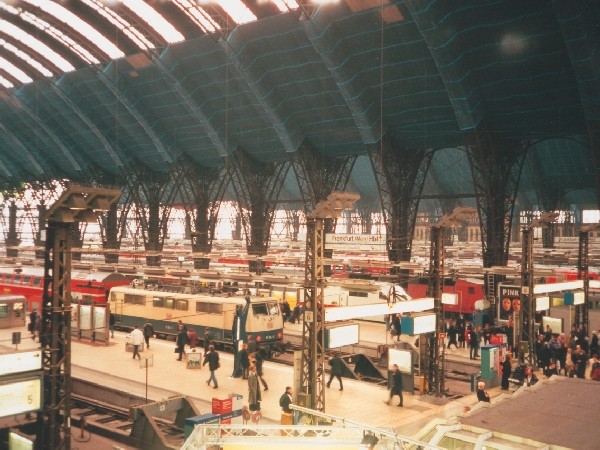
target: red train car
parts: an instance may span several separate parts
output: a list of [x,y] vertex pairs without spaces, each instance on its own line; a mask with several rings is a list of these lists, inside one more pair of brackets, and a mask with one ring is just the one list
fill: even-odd
[[[444,304],[443,309],[445,313],[455,313],[468,315],[472,315],[475,311],[474,306],[476,301],[481,300],[485,298],[484,287],[483,281],[475,278],[459,278],[455,279],[444,279],[443,293],[448,293],[457,294],[458,300],[458,305],[452,305]],[[407,290],[408,294],[413,298],[420,298],[427,297],[428,282],[428,278],[420,278],[415,281],[409,282]]]
[[[74,303],[102,305],[107,303],[109,292],[112,287],[118,286],[129,285],[131,281],[124,275],[119,273],[103,272],[87,272],[71,271],[71,295]],[[0,272],[0,295],[23,295],[27,300],[27,307],[28,311],[36,310],[41,311],[44,269],[40,267],[1,267]]]

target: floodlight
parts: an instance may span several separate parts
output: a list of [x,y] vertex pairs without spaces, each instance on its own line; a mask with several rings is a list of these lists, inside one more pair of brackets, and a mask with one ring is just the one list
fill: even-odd
[[81,194],[71,194],[68,199],[66,203],[66,205],[69,209],[74,210],[85,210],[87,207],[87,203],[83,195]]

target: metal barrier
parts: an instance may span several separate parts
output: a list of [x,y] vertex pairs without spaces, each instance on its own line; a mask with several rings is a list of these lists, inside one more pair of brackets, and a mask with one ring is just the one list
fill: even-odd
[[259,448],[265,445],[271,446],[276,445],[280,448],[296,445],[301,446],[318,446],[322,448],[344,445],[376,449],[397,450],[410,448],[421,449],[432,449],[441,450],[441,448],[409,437],[400,435],[388,430],[366,426],[358,423],[307,408],[300,407],[292,404],[290,408],[294,409],[295,421],[304,425],[287,425],[273,426],[255,425],[251,426],[243,425],[210,424],[196,426],[194,430],[181,448],[183,450],[197,450],[208,449],[214,446],[239,445],[249,448]]

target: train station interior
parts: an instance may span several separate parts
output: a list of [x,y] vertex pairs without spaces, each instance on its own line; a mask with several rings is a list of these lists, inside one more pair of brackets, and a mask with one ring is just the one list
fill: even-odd
[[[600,323],[600,139],[599,4],[591,0],[471,1],[397,0],[0,0],[0,290],[0,441],[11,449],[130,448],[168,449],[286,447],[357,448],[595,448],[587,430],[600,418],[593,404]],[[239,372],[242,349],[252,341],[266,354],[263,408],[250,412],[248,384]],[[201,346],[211,341],[221,356],[218,395],[204,383],[209,366],[200,367],[206,352],[178,345],[180,327],[196,329]],[[582,367],[553,376],[536,351],[539,340],[586,353]],[[505,355],[512,355],[512,369],[529,366],[541,381],[534,386],[499,387]],[[473,329],[481,344],[480,354],[449,346],[448,329],[455,321]],[[96,427],[99,403],[125,416],[123,428]],[[404,407],[383,404],[395,383],[393,365],[401,366]],[[329,387],[330,359],[342,356],[344,391]],[[132,343],[133,329],[151,323],[152,348]],[[291,413],[283,412],[278,399],[288,385],[293,388]],[[528,407],[542,409],[545,401],[555,404],[551,416],[525,412]],[[491,403],[477,402],[477,383],[484,381]],[[551,431],[539,428],[550,420],[566,424]],[[396,314],[403,331],[390,334]]]

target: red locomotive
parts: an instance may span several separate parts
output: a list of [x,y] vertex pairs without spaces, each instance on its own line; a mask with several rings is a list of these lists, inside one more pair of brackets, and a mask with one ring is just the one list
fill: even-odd
[[[468,315],[472,315],[475,310],[474,306],[476,301],[481,300],[485,298],[484,287],[483,281],[475,278],[459,278],[455,279],[444,279],[443,293],[457,294],[458,300],[457,305],[443,304],[444,313],[455,313]],[[408,294],[413,298],[422,298],[427,296],[427,292],[429,280],[428,278],[418,278],[417,280],[409,282],[407,290]]]
[[[74,303],[101,305],[107,304],[109,292],[112,287],[118,286],[129,285],[131,281],[122,274],[107,272],[87,272],[71,271],[71,296]],[[0,272],[0,294],[23,295],[27,300],[27,307],[28,311],[36,310],[41,312],[41,306],[43,287],[44,268],[39,267],[1,267]]]

